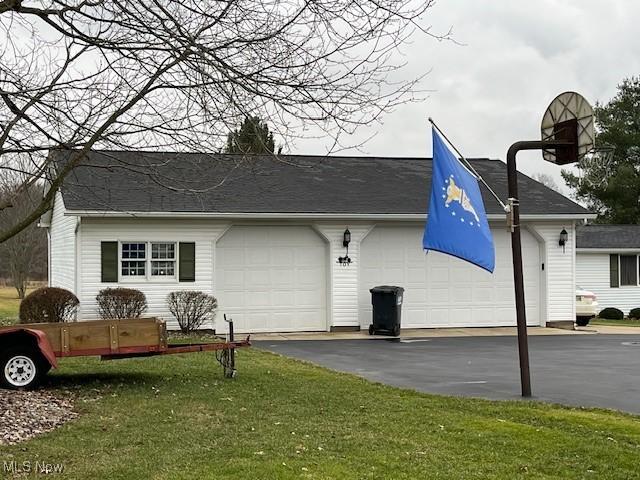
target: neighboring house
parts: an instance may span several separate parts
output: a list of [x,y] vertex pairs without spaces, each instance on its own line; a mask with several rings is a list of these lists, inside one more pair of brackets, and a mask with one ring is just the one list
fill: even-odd
[[[495,243],[496,265],[494,275],[458,259],[435,252],[424,254],[421,245],[430,187],[431,159],[420,158],[281,156],[279,160],[266,157],[209,156],[200,154],[94,151],[85,166],[75,169],[58,194],[48,224],[50,239],[50,284],[74,291],[81,301],[79,318],[97,319],[96,294],[105,287],[126,286],[142,290],[147,295],[150,313],[175,324],[165,304],[166,295],[172,290],[197,288],[219,298],[219,313],[214,327],[224,331],[221,312],[231,316],[240,332],[314,331],[367,328],[371,321],[370,288],[384,283],[405,287],[402,321],[403,328],[491,326],[515,325],[515,316],[510,237],[502,207],[481,187]],[[551,321],[572,321],[575,317],[575,223],[594,216],[574,202],[521,174],[519,179],[527,318],[530,325],[543,325]],[[507,197],[506,165],[497,160],[477,159],[472,164],[503,199]],[[345,229],[352,233],[348,251],[352,264],[343,267],[337,260],[348,252],[343,245]],[[558,246],[562,229],[569,233],[565,247]],[[58,154],[57,162],[64,162],[64,154]]]
[[640,307],[640,289],[638,256],[640,255],[640,225],[585,225],[577,227],[576,280],[577,285],[596,294],[600,308],[611,307],[617,308],[628,314],[631,309]]

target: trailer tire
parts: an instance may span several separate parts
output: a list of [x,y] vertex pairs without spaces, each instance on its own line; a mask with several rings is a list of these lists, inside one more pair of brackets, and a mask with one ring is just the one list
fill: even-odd
[[42,378],[51,367],[38,351],[24,346],[19,346],[6,349],[0,355],[0,387],[15,390],[32,389],[39,385]]

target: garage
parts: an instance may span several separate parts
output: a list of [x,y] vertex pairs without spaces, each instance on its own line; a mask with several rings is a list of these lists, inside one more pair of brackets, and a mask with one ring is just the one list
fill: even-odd
[[[397,285],[405,287],[402,324],[403,328],[497,326],[515,325],[515,308],[509,233],[504,228],[493,229],[496,258],[496,267],[493,275],[462,260],[436,252],[424,253],[422,249],[423,228],[419,226],[376,226],[363,240],[361,248],[359,302],[359,320],[361,328],[368,326],[371,320],[371,305],[369,288],[376,285]],[[522,230],[522,241],[525,291],[527,307],[527,324],[540,325],[540,257],[538,241],[527,231]]]
[[235,329],[239,332],[282,332],[327,330],[327,267],[327,247],[324,241],[312,228],[305,226],[233,226],[217,241],[215,259],[215,291],[219,301],[219,310],[233,317]]

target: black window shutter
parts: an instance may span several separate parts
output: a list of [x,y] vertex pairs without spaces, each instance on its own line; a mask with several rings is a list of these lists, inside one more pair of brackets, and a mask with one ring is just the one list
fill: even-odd
[[103,283],[116,282],[118,281],[118,242],[101,242],[101,280]]
[[610,254],[610,287],[615,288],[619,287],[619,259],[617,254]]
[[179,242],[179,281],[184,282],[191,282],[195,281],[195,243],[191,242]]

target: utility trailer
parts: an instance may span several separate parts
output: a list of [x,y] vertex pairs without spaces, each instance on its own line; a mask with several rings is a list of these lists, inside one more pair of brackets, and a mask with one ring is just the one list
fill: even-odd
[[51,368],[57,368],[57,358],[83,356],[100,356],[102,360],[109,360],[183,353],[212,351],[216,352],[216,357],[223,367],[225,376],[229,378],[235,376],[235,349],[250,346],[249,337],[241,341],[233,341],[233,322],[229,321],[229,341],[189,344],[168,344],[166,323],[156,318],[138,318],[133,319],[84,321],[68,323],[37,323],[0,327],[0,387],[15,389],[24,389],[36,387]]

